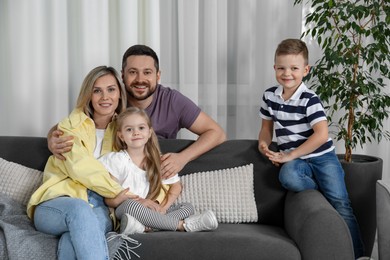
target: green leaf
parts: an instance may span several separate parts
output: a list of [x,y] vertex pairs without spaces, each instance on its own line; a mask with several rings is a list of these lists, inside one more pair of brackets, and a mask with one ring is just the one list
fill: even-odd
[[[381,140],[383,137],[390,141],[390,131],[383,131],[383,121],[389,119],[390,107],[390,98],[383,88],[388,86],[390,74],[390,7],[389,0],[354,0],[350,1],[344,0],[312,0],[304,3],[308,10],[313,10],[305,17],[307,29],[301,36],[309,36],[316,40],[322,50],[322,55],[316,62],[305,81],[310,81],[310,84],[322,101],[329,121],[330,129],[335,135],[337,140],[343,140],[347,148],[355,148],[357,144],[362,146],[368,142]],[[352,115],[352,135],[348,135],[347,128]],[[295,0],[294,4],[303,4],[303,0]]]

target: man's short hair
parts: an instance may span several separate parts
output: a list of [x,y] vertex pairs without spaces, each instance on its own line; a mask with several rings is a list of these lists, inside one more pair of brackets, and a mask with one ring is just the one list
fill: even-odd
[[154,50],[149,47],[145,45],[134,45],[129,48],[126,51],[123,56],[122,63],[122,71],[124,70],[127,64],[127,58],[130,56],[141,56],[143,55],[152,57],[154,61],[155,66],[157,73],[159,70],[159,60],[157,55]]

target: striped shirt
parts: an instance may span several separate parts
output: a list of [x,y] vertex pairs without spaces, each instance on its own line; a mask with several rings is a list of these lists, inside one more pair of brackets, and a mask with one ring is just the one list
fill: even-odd
[[[284,152],[288,152],[297,148],[309,138],[314,132],[312,127],[317,123],[324,120],[327,120],[324,109],[318,96],[312,90],[308,89],[303,82],[295,92],[291,98],[285,101],[282,97],[283,90],[283,86],[275,86],[268,89],[264,92],[259,113],[261,118],[267,120],[273,120],[277,144],[280,150]],[[311,153],[304,156],[300,157],[302,159],[319,156],[333,150],[334,148],[332,139],[328,137],[328,141]]]

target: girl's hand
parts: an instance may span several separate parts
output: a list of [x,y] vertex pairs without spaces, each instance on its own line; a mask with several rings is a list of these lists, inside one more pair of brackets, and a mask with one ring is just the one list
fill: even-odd
[[146,207],[152,210],[162,213],[164,213],[162,208],[160,204],[156,202],[149,199],[145,199],[139,198],[136,200]]
[[129,193],[129,188],[122,190],[115,198],[106,198],[104,199],[107,206],[114,208],[118,207],[121,203],[128,199],[132,199],[135,200],[139,198],[139,197],[140,196]]

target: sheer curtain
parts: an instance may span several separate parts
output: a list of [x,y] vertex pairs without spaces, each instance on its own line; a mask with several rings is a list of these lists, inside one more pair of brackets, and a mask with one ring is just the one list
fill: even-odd
[[[110,65],[120,71],[122,54],[130,46],[138,43],[150,45],[160,57],[162,74],[161,83],[178,90],[193,100],[225,129],[229,139],[257,138],[261,122],[258,113],[262,93],[267,88],[275,84],[273,68],[273,56],[277,44],[286,37],[299,38],[302,30],[302,15],[304,11],[301,6],[293,6],[292,1],[278,0],[268,1],[246,0],[111,0],[0,0],[0,135],[46,136],[48,129],[68,114],[74,106],[83,77],[94,67],[100,65]],[[367,147],[365,152],[389,159],[389,142],[382,142],[377,149],[375,144]],[[312,64],[319,55],[318,50],[309,43]],[[180,138],[196,138],[191,133],[182,130]],[[338,144],[338,152],[343,152],[342,144]],[[386,170],[388,164],[384,159]],[[390,128],[389,122],[385,127]]]
[[228,1],[164,1],[164,5],[160,4],[160,27],[161,41],[162,79],[162,83],[178,89],[199,104],[202,108],[222,125],[226,131],[229,138],[257,138],[260,124],[258,113],[261,96],[264,89],[274,84],[273,61],[273,53],[278,42],[287,37],[299,37],[301,32],[301,9],[283,1],[258,1],[254,0]]

